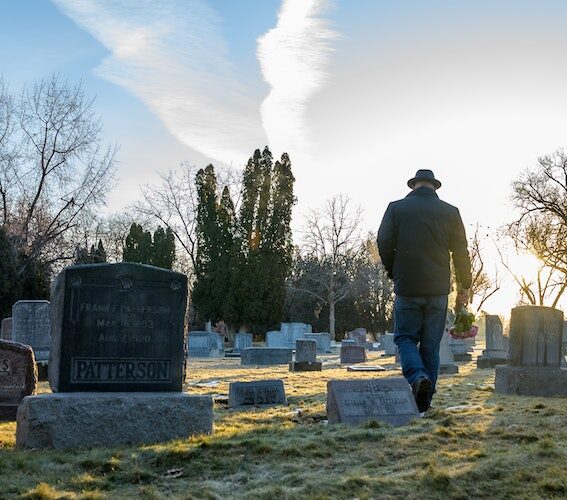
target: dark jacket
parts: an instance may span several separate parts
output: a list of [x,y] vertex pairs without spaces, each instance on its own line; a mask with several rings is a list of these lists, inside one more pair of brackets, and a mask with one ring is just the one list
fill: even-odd
[[420,187],[411,192],[403,199],[389,204],[379,229],[377,239],[380,256],[390,278],[394,279],[394,290],[397,295],[412,297],[446,295],[450,293],[450,253],[452,256],[458,284],[465,288],[469,288],[471,284],[471,269],[464,226],[457,208],[440,200],[434,190],[427,187]]

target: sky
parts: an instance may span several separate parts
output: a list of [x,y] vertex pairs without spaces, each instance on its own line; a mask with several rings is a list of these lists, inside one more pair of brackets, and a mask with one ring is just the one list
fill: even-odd
[[[366,230],[376,231],[388,202],[407,195],[406,181],[420,168],[431,168],[442,182],[439,197],[459,207],[469,234],[480,223],[488,258],[495,262],[495,230],[514,216],[509,199],[512,181],[525,169],[567,143],[567,67],[563,62],[567,47],[567,4],[558,0],[516,1],[257,0],[3,0],[0,21],[0,70],[14,91],[55,73],[72,81],[81,80],[88,94],[96,96],[95,109],[102,117],[106,140],[119,145],[118,186],[108,197],[108,211],[118,211],[138,198],[140,185],[156,183],[159,173],[177,169],[183,160],[192,164],[241,167],[254,149],[268,144],[276,157],[287,151],[293,163],[298,201],[294,225],[300,228],[304,212],[343,192],[364,209]],[[506,278],[504,287],[488,305],[491,312],[506,313],[517,298],[515,286]]]

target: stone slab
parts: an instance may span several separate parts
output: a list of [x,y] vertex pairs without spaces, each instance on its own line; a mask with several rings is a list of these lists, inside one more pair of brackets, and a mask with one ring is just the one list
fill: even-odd
[[15,414],[18,406],[24,397],[34,394],[37,386],[37,369],[34,357],[33,349],[29,346],[20,343],[0,340],[0,416],[4,419],[11,419],[15,418]]
[[512,394],[534,396],[567,396],[567,369],[563,368],[537,367],[509,366],[507,365],[497,365],[495,368],[495,388],[496,392],[504,394]]
[[327,417],[330,424],[335,423],[358,424],[373,420],[382,421],[395,426],[406,425],[414,419],[420,417],[410,386],[404,378],[400,377],[385,378],[364,380],[332,380],[327,382]]
[[295,360],[297,362],[316,362],[317,354],[317,342],[314,340],[299,339],[296,341]]
[[488,368],[492,368],[498,365],[504,365],[508,364],[507,358],[499,358],[491,357],[479,356],[476,361],[477,365],[477,368],[481,369]]
[[0,339],[5,340],[12,340],[12,319],[13,318],[9,317],[8,318],[4,318],[1,323],[0,330]]
[[472,361],[472,355],[468,353],[454,353],[454,360],[458,362],[467,362]]
[[271,365],[288,364],[292,361],[292,349],[285,348],[263,347],[254,347],[243,349],[241,355],[241,365],[260,365],[267,366]]
[[15,303],[12,308],[12,340],[32,347],[34,351],[34,355],[37,362],[47,362],[49,358],[52,341],[51,332],[50,309],[50,302],[45,300],[20,300]]
[[216,332],[194,331],[188,332],[188,356],[192,358],[221,358],[224,354],[224,344],[222,336]]
[[454,365],[440,365],[439,368],[439,372],[437,372],[441,375],[446,374],[455,374],[459,372],[459,368],[458,366],[453,364]]
[[324,332],[322,333],[307,333],[303,335],[303,338],[307,340],[315,340],[317,343],[317,350],[319,354],[327,353],[331,352],[331,344],[330,335]]
[[229,407],[233,407],[251,405],[276,405],[281,404],[286,405],[287,403],[283,381],[279,379],[265,380],[246,382],[231,382],[229,385],[229,392],[228,403]]
[[315,361],[294,361],[289,364],[290,371],[322,371],[322,363]]
[[367,334],[367,332],[365,328],[358,328],[350,332],[348,332],[348,338],[355,341],[358,345],[366,346]]
[[394,333],[385,333],[380,337],[381,346],[384,350],[384,356],[395,356],[396,352],[396,346],[394,342]]
[[189,395],[184,393],[118,393],[74,393],[44,394],[26,397],[19,406],[17,417],[16,448],[50,449],[72,449],[102,447],[112,447],[163,442],[175,439],[183,439],[200,434],[209,434],[213,432],[213,402],[210,396]]
[[51,291],[52,323],[52,346],[49,364],[49,381],[54,392],[91,391],[138,392],[181,391],[184,375],[186,349],[184,323],[187,295],[187,277],[180,273],[151,266],[131,263],[79,265],[68,267],[57,276]]
[[235,334],[233,352],[240,354],[243,349],[253,347],[253,335],[250,333],[242,333],[240,332]]
[[353,344],[349,344],[347,345],[342,345],[340,352],[340,364],[350,364],[363,363],[367,361],[365,346]]
[[352,372],[375,372],[386,371],[386,368],[383,367],[378,365],[373,366],[365,365],[355,365],[353,366],[347,366],[347,371]]

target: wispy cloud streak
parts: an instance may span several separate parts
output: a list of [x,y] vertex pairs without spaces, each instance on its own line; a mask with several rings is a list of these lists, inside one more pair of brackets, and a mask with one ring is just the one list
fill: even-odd
[[264,78],[271,87],[270,92],[262,104],[261,111],[262,121],[270,144],[275,151],[299,152],[305,150],[307,141],[307,132],[305,124],[305,108],[309,100],[322,85],[326,77],[326,68],[331,50],[330,43],[338,35],[329,28],[327,21],[319,16],[328,2],[325,0],[284,0],[278,15],[278,25],[257,39],[257,54]]
[[188,146],[208,156],[226,163],[243,161],[254,148],[265,141],[259,111],[259,103],[250,97],[236,78],[234,69],[228,61],[227,49],[221,34],[220,19],[204,0],[172,0],[164,3],[151,0],[52,0],[62,11],[89,32],[109,50],[110,54],[96,70],[98,75],[124,88],[141,99],[163,122],[172,134]]

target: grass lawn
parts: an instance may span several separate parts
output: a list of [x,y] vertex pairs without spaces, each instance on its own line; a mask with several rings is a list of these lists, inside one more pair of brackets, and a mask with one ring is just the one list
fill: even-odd
[[[370,363],[381,364],[392,369],[382,373],[350,373],[338,366],[338,355],[323,356],[323,372],[290,373],[286,366],[253,368],[241,367],[238,359],[191,361],[185,391],[196,394],[227,394],[229,381],[280,378],[284,380],[289,406],[229,410],[224,404],[215,404],[215,435],[148,446],[97,449],[88,451],[15,451],[15,422],[0,423],[0,498],[321,498],[567,498],[567,399],[505,396],[494,393],[494,369],[477,370],[474,362],[460,364],[460,374],[441,376],[434,408],[422,419],[406,427],[396,428],[374,422],[358,427],[325,424],[326,380],[342,378],[369,378],[398,375],[392,358],[379,358],[377,353],[370,353]],[[197,383],[219,381],[214,387],[196,387]],[[40,384],[40,393],[49,390],[46,382]]]

